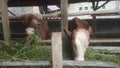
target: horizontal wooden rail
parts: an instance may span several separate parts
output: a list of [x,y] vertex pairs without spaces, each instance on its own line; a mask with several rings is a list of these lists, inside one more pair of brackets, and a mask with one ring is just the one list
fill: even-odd
[[[108,34],[112,35],[110,34],[115,35],[116,35],[120,34],[119,30],[118,32],[101,32],[91,33],[91,35],[110,35]],[[13,34],[26,34],[24,33],[10,33]],[[3,32],[0,32],[0,34],[3,34]],[[1,20],[0,22],[1,24]]]
[[[120,34],[119,30],[118,32],[101,32],[91,33],[91,35],[110,35],[108,34],[112,35],[110,34],[115,35],[116,35]],[[26,34],[24,33],[10,33],[13,34]],[[0,34],[3,34],[3,32],[0,32]],[[0,22],[1,22],[1,21],[0,20]],[[119,38],[118,37],[118,39],[119,39]]]
[[51,61],[8,61],[4,62],[0,62],[0,66],[50,66],[51,65]]
[[[90,43],[120,43],[120,39],[90,39],[90,41],[89,39]],[[48,43],[52,41],[50,40],[43,40],[43,42],[47,42]],[[21,38],[11,38],[12,40],[19,39],[23,39]]]
[[[87,15],[91,15],[102,16],[115,15],[120,15],[120,14],[118,10],[102,10],[98,11],[90,11],[82,12],[68,13],[69,18],[70,16],[74,16]],[[39,19],[49,19],[47,20],[52,19],[50,20],[57,19],[61,19],[60,15],[61,13],[59,11],[58,13],[46,14],[40,17],[42,18]],[[20,19],[21,16],[9,16],[9,19]]]
[[119,53],[120,55],[120,46],[90,46],[88,47],[96,50],[97,50],[101,52],[114,53]]
[[[114,53],[120,54],[120,46],[89,46],[89,48],[96,50],[100,51],[99,52],[109,53],[113,53],[116,54]],[[43,47],[51,49],[51,46],[43,46]]]
[[120,42],[120,39],[90,39],[90,43],[113,43]]
[[[61,61],[63,62],[63,66],[88,66],[93,67],[91,66],[100,67],[112,67],[119,68],[120,66],[118,64],[105,62],[93,61],[80,61],[68,60],[64,60],[66,61]],[[52,62],[50,61],[3,61],[5,62],[0,62],[0,66],[51,66],[52,64]]]
[[120,31],[114,32],[115,31],[111,32],[99,32],[91,33],[91,35],[110,35],[108,34],[113,35],[120,34]]
[[66,66],[90,66],[103,67],[116,67],[114,68],[119,67],[120,67],[119,65],[111,63],[104,62],[94,61],[74,61],[70,60],[68,61],[63,61],[63,65]]

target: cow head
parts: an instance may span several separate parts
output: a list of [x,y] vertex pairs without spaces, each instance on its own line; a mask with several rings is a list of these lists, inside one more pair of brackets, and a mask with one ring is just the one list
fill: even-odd
[[40,34],[40,35],[42,39],[46,39],[47,37],[48,31],[49,29],[48,24],[46,19],[41,19],[41,16],[37,14],[26,14],[22,16],[21,15],[21,19],[25,22],[23,22],[25,26],[25,28],[31,28],[35,30],[34,34],[35,33]]
[[73,48],[75,57],[75,60],[80,61],[84,61],[84,56],[87,48],[89,44],[89,37],[91,30],[91,26],[85,21],[81,20],[77,18],[74,18],[71,23],[74,24],[70,26],[72,27],[67,27],[69,28],[64,30],[65,32],[68,36],[68,38],[69,36],[72,43]]

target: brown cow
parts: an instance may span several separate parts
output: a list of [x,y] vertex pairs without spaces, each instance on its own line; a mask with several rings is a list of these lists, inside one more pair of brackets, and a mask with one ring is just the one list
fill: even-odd
[[[28,34],[30,33],[35,33],[30,31],[35,31],[37,28],[42,39],[48,39],[49,38],[49,27],[48,27],[48,23],[47,20],[44,19],[40,19],[42,17],[39,14],[31,14],[30,12],[29,14],[22,15],[21,18],[24,22],[23,24],[25,25],[25,27]],[[30,28],[30,29],[27,29],[27,28]],[[32,30],[31,28],[33,28]],[[28,32],[30,32],[28,33]]]
[[91,28],[86,21],[81,20],[77,18],[74,18],[72,21],[72,23],[74,27],[73,28],[71,24],[70,26],[67,31],[67,29],[65,29],[65,33],[71,38],[71,42],[72,44],[75,57],[75,60],[80,61],[84,61],[84,56],[87,48],[89,44],[89,37],[91,30]]

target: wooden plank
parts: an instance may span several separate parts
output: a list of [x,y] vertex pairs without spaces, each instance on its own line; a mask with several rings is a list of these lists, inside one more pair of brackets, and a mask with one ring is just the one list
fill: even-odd
[[120,53],[120,46],[90,46],[88,47],[99,51],[102,52],[115,53]]
[[[63,61],[63,65],[66,66],[91,66],[104,67],[110,67],[119,68],[120,66],[116,64],[104,62],[94,61],[78,61],[68,60],[70,61],[66,60],[68,61]],[[0,66],[51,66],[51,61],[7,61],[5,62],[0,62]]]
[[68,0],[60,0],[61,2],[61,25],[62,31],[64,29],[68,29]]
[[4,62],[0,62],[0,66],[50,66],[51,65],[51,61],[8,61]]
[[4,40],[8,42],[9,42],[10,34],[10,28],[9,24],[8,11],[7,0],[0,0],[1,4],[1,9],[2,21],[3,30],[4,36]]
[[89,66],[90,68],[90,66],[103,67],[110,67],[117,68],[118,67],[119,68],[120,66],[116,64],[104,62],[94,61],[78,61],[66,60],[68,61],[63,61],[63,65],[66,66]]
[[120,40],[120,39],[90,39],[90,43],[117,43],[118,42],[119,44]]
[[54,32],[56,33],[52,33],[52,58],[53,68],[62,68],[62,37],[61,32]]
[[[43,15],[42,18],[39,19],[47,19],[45,18],[49,19],[53,19],[51,18],[56,19],[61,19],[63,20],[63,24],[62,22],[63,26],[67,27],[68,24],[66,23],[67,21],[67,17],[75,16],[86,15],[90,15],[94,16],[92,15],[97,16],[103,16],[116,15],[120,15],[120,10],[107,10],[109,11],[105,10],[107,11],[102,10],[96,11],[90,11],[82,12],[68,13],[64,11],[67,11],[67,9],[64,9],[62,13],[62,5],[61,7],[61,12],[56,13],[48,14]],[[20,19],[20,16],[11,16],[8,18],[13,19]],[[61,14],[61,18],[60,18],[60,14]]]

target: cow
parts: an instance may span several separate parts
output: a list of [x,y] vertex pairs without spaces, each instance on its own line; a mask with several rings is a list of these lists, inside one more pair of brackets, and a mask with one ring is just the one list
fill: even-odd
[[66,35],[71,39],[71,43],[73,48],[75,58],[74,56],[74,59],[77,61],[84,61],[85,60],[84,57],[87,47],[88,48],[90,36],[90,32],[92,31],[91,26],[85,21],[81,20],[76,17],[70,22],[70,23],[68,27],[68,29],[64,29]]
[[24,23],[25,29],[27,34],[34,34],[35,33],[40,34],[41,39],[46,40],[44,39],[49,39],[50,38],[49,34],[49,30],[48,23],[46,19],[41,19],[41,16],[39,14],[35,13],[34,14],[30,13],[29,14],[25,14],[20,17],[20,19],[24,20],[23,21],[23,25]]

